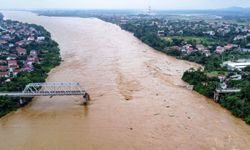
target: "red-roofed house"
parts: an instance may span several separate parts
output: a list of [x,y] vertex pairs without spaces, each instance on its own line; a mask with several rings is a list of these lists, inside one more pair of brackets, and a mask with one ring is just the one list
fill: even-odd
[[9,66],[8,67],[8,68],[12,68],[15,69],[19,67],[18,65],[11,65]]
[[7,61],[5,60],[0,60],[0,64],[7,64]]
[[20,67],[17,65],[10,65],[8,68],[10,72],[12,72],[18,68]]
[[13,65],[17,65],[17,60],[8,60],[8,65],[9,67]]
[[223,47],[227,50],[231,50],[230,49],[234,48],[234,45],[232,44],[228,44]]
[[20,46],[21,46],[25,44],[25,42],[24,41],[20,41],[15,43]]
[[6,66],[0,66],[0,71],[5,72],[3,71],[7,71],[8,67]]
[[23,56],[27,54],[27,53],[26,49],[24,49],[19,47],[17,48],[16,49],[17,53],[19,56]]
[[187,54],[191,54],[193,52],[193,48],[191,47],[190,46],[187,50]]

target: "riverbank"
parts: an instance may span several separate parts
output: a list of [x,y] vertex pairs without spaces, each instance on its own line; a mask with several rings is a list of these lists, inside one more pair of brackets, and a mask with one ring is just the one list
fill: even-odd
[[25,22],[34,23],[44,26],[52,35],[53,39],[58,42],[63,60],[61,64],[50,72],[47,81],[79,82],[90,94],[93,100],[86,109],[81,106],[82,97],[55,97],[51,99],[44,97],[37,98],[27,107],[0,119],[0,145],[2,149],[20,150],[45,149],[51,150],[58,149],[73,149],[77,150],[88,149],[117,149],[121,150],[134,149],[228,149],[248,149],[250,145],[250,129],[244,122],[234,117],[227,111],[208,99],[194,92],[189,91],[182,87],[186,84],[181,80],[183,72],[191,67],[198,68],[196,64],[172,58],[154,50],[141,42],[131,34],[121,29],[117,26],[97,19],[65,17],[45,17],[26,12],[8,12],[4,14],[9,18]]

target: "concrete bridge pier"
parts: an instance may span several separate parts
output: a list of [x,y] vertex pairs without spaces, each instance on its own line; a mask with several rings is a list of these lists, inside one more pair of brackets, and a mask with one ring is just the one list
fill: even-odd
[[25,99],[20,97],[19,100],[19,104],[20,106],[24,106],[27,102]]
[[21,107],[24,103],[23,99],[21,97],[19,100],[19,105],[21,105]]
[[85,93],[83,97],[83,105],[88,105],[88,104],[90,100],[90,95],[87,93]]

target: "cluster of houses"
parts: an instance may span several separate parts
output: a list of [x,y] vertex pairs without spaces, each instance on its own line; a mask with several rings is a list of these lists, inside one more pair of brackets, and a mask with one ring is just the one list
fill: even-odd
[[[242,76],[242,74],[247,74],[245,73],[244,73],[243,69],[249,66],[250,66],[250,59],[240,59],[236,61],[227,61],[222,63],[221,66],[222,67],[226,67],[229,72],[233,73],[233,74],[229,76],[230,75],[219,75],[217,76],[220,82],[219,87],[221,89],[226,89],[228,88],[228,84],[227,85],[228,81],[234,80],[232,81],[239,81],[243,79]],[[230,88],[236,88],[234,87],[229,87]]]
[[200,52],[204,54],[208,57],[213,53],[221,54],[227,50],[236,49],[246,52],[250,52],[250,42],[243,46],[239,44],[241,40],[245,40],[250,39],[250,25],[245,25],[235,24],[223,22],[209,22],[202,20],[187,20],[173,19],[161,16],[153,16],[135,15],[133,16],[107,17],[106,20],[122,25],[130,23],[136,26],[146,25],[151,27],[157,30],[156,34],[160,37],[183,36],[211,37],[213,39],[229,39],[232,41],[225,41],[229,43],[225,45],[219,45],[216,47],[209,46],[205,47],[204,45],[198,43],[195,45],[191,45],[191,43],[186,43],[179,45],[175,45],[170,48],[181,51],[186,54],[190,54],[194,52]]
[[161,36],[174,35],[184,35],[191,34],[189,35],[212,36],[210,37],[217,36],[221,36],[219,37],[228,36],[233,36],[235,41],[236,40],[243,40],[250,36],[250,25],[244,25],[234,24],[222,22],[214,22],[198,21],[192,20],[194,21],[186,20],[178,20],[158,18],[159,19],[153,19],[148,21],[148,24],[153,26],[157,26],[159,32]]
[[[187,54],[190,54],[194,52],[200,52],[206,56],[210,56],[212,52],[219,54],[221,54],[226,51],[229,50],[236,49],[245,52],[250,52],[250,41],[249,43],[250,37],[250,25],[239,25],[223,23],[208,23],[204,21],[196,21],[192,22],[188,21],[167,21],[159,23],[159,22],[155,23],[155,21],[151,21],[158,27],[158,30],[157,35],[160,37],[164,37],[173,35],[174,36],[192,35],[204,37],[218,38],[224,38],[227,36],[228,39],[233,38],[233,41],[222,46],[223,45],[218,45],[215,49],[211,46],[209,46],[205,47],[205,46],[201,44],[191,45],[191,43],[184,42],[186,44],[176,45],[171,48],[173,49],[179,50]],[[243,46],[239,44],[237,44],[241,42],[238,41],[244,41],[249,42],[244,45]],[[172,24],[175,22],[177,24]],[[238,43],[236,44],[232,44],[234,43]]]
[[221,67],[225,67],[229,70],[231,71],[236,70],[240,71],[248,66],[250,66],[250,59],[239,59],[239,60],[232,62],[234,61],[227,61],[222,63],[221,66]]
[[[179,50],[184,53],[188,54],[188,55],[195,52],[199,52],[203,54],[207,57],[209,57],[211,54],[212,53],[211,50],[212,47],[210,46],[207,47],[202,44],[197,44],[194,46],[190,44],[185,44],[182,46],[172,46],[171,49],[178,50]],[[217,46],[215,50],[214,52],[213,50],[214,53],[221,54],[226,51],[229,50],[236,49],[246,52],[250,52],[250,49],[244,48],[240,48],[240,46],[236,44],[227,44],[224,46]]]
[[9,81],[14,78],[21,72],[32,72],[34,69],[34,65],[35,63],[39,63],[39,51],[26,49],[24,48],[35,42],[36,43],[42,43],[45,39],[45,37],[41,36],[40,32],[30,25],[14,21],[9,21],[11,20],[3,21],[4,20],[0,21],[0,78],[3,78],[7,80],[5,81]]

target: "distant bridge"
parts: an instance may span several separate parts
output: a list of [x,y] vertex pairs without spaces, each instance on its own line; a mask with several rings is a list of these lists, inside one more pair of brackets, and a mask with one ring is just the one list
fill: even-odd
[[83,96],[84,100],[84,103],[87,103],[90,99],[88,93],[84,90],[83,89],[79,83],[75,83],[71,82],[70,83],[66,82],[49,82],[45,83],[32,83],[28,84],[22,92],[8,92],[0,93],[0,96],[14,97],[18,97],[22,98],[27,97],[46,96],[51,96],[49,97],[58,96]]
[[222,94],[233,93],[237,93],[241,92],[241,89],[233,88],[228,88],[226,89],[216,89],[214,93],[214,99],[217,103],[219,101],[221,93]]

